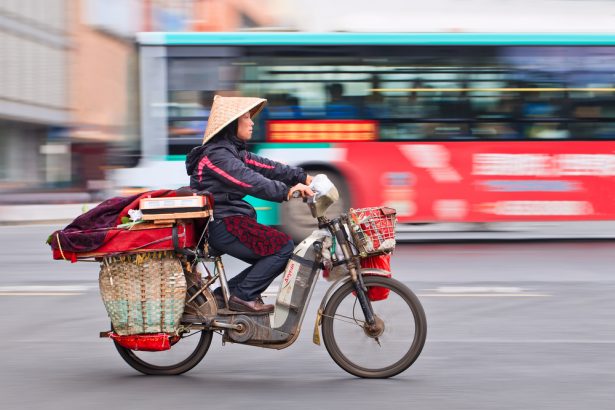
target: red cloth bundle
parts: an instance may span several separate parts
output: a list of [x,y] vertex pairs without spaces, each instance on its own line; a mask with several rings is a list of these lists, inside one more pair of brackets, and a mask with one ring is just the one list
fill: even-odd
[[[380,269],[388,272],[387,277],[391,277],[390,254],[381,255],[373,256],[361,259],[361,268],[369,268]],[[368,298],[372,301],[377,301],[386,299],[389,296],[390,290],[386,288],[380,287],[372,287],[368,289]]]
[[[129,210],[139,208],[139,202],[142,198],[173,197],[185,194],[185,190],[157,190],[131,196],[110,198],[86,213],[81,215],[65,228],[52,234],[48,241],[52,249],[53,258],[59,260],[63,259],[75,262],[80,258],[88,258],[120,253],[173,250],[173,228],[152,226],[146,228],[142,225],[135,225],[133,229],[117,228],[122,222],[122,218],[128,215]],[[195,246],[196,242],[193,224],[187,223],[177,225],[178,247],[182,248]]]
[[[101,256],[120,253],[174,250],[172,227],[165,227],[155,228],[150,229],[130,230],[124,229],[110,228],[106,233],[103,245],[92,251],[86,252],[77,252],[67,251],[60,248],[52,248],[53,254],[53,258],[57,260],[69,260],[74,263],[80,258]],[[196,241],[193,224],[189,223],[183,224],[177,224],[178,248],[195,247]]]
[[130,335],[121,336],[112,332],[109,333],[109,337],[125,348],[136,351],[147,351],[151,352],[160,351],[165,351],[170,349],[172,344],[169,335],[165,333],[152,334]]

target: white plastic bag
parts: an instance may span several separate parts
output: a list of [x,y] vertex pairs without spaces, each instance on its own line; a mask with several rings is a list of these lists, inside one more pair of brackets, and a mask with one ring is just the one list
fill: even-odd
[[143,215],[141,211],[137,209],[130,209],[129,211],[128,209],[128,214],[131,220],[135,222],[141,220],[143,217]]
[[312,180],[310,185],[309,185],[311,189],[315,192],[314,200],[316,200],[322,196],[327,194],[334,186],[332,182],[328,178],[325,174],[317,174]]

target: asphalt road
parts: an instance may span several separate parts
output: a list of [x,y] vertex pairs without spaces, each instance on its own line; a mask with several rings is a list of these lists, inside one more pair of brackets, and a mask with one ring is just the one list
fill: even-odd
[[[222,346],[217,335],[205,360],[188,374],[176,377],[150,377],[139,374],[123,362],[108,339],[98,339],[98,332],[110,327],[97,288],[98,264],[52,261],[44,241],[54,226],[27,226],[19,227],[0,227],[0,310],[0,385],[1,409],[105,409],[121,407],[135,409],[181,408],[374,409],[613,409],[615,393],[615,242],[599,242],[400,245],[393,258],[394,276],[415,290],[425,307],[429,325],[428,338],[421,357],[406,372],[388,380],[362,380],[346,374],[329,357],[324,347],[310,343],[315,307],[329,284],[319,281],[298,342],[287,349],[278,351],[229,344]],[[227,261],[227,272],[239,269],[239,264]]]

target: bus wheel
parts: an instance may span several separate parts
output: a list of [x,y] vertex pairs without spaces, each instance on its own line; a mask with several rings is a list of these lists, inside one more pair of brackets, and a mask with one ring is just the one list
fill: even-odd
[[[313,230],[317,229],[317,221],[312,217],[306,204],[299,200],[291,200],[282,204],[280,208],[280,217],[281,229],[289,235],[297,243],[306,238]],[[332,205],[327,212],[327,216],[332,217],[337,217],[340,213],[347,212],[351,203],[351,199],[345,179],[339,173],[330,170],[314,169],[305,169],[310,175],[325,174],[337,188],[340,196],[339,201]]]

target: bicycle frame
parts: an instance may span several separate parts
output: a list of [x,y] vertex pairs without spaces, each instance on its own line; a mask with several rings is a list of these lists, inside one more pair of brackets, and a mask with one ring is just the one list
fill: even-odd
[[[319,275],[322,270],[322,251],[323,243],[327,235],[317,230],[296,246],[283,274],[273,313],[268,314],[232,311],[227,308],[230,295],[226,275],[221,257],[218,255],[211,257],[205,254],[203,259],[213,262],[215,267],[214,276],[210,275],[202,288],[201,293],[206,291],[213,303],[208,287],[215,281],[219,282],[225,302],[225,308],[217,309],[215,317],[200,325],[190,325],[195,329],[199,328],[224,331],[224,341],[277,349],[282,349],[291,345],[297,338]],[[367,290],[363,284],[362,275],[386,274],[375,269],[361,271],[360,266],[360,258],[353,250],[345,228],[347,224],[346,216],[342,215],[330,221],[324,217],[318,217],[319,228],[325,228],[335,237],[345,258],[337,264],[345,264],[350,275],[334,282],[321,302],[316,321],[314,341],[318,339],[317,333],[323,309],[333,290],[345,282],[352,281],[368,326],[374,325],[375,321],[371,304],[366,294]],[[195,294],[190,299],[195,299]]]

